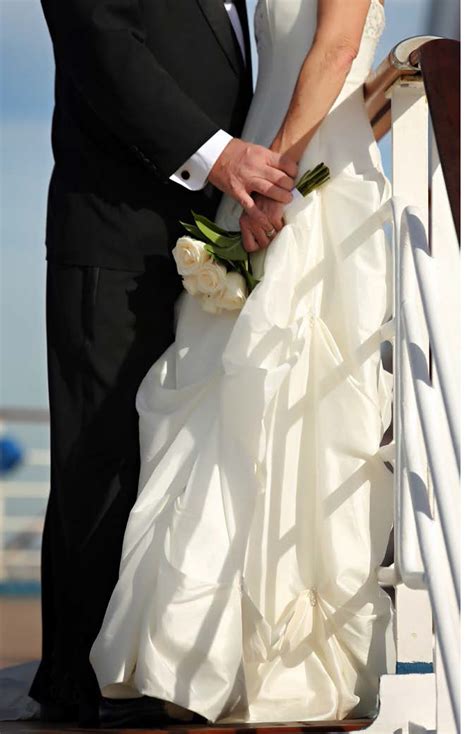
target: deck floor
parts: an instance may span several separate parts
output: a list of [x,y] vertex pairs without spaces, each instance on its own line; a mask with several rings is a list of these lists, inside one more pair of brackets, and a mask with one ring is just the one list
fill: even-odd
[[[294,734],[315,732],[319,734],[335,734],[341,732],[361,731],[367,728],[373,721],[368,719],[355,720],[294,723],[272,723],[260,725],[246,724],[236,726],[232,724],[211,726],[191,725],[178,725],[165,728],[149,729],[120,729],[108,730],[123,734],[131,734],[135,732],[143,734],[187,734],[231,734],[241,732],[248,734]],[[88,734],[103,734],[104,729],[82,729],[70,724],[50,724],[43,722],[0,722],[0,734],[6,734],[10,732],[17,734],[58,734],[58,732],[72,732]]]
[[[40,657],[40,608],[39,599],[20,598],[0,599],[0,669],[12,665],[29,662]],[[317,734],[337,734],[341,732],[364,731],[373,721],[369,719],[359,719],[340,721],[308,722],[249,724],[232,724],[211,726],[178,724],[166,728],[144,729],[112,729],[119,734],[189,734],[258,734]],[[34,721],[0,722],[0,734],[57,734],[61,732],[81,734],[102,734],[107,729],[83,729],[71,723],[51,723]]]

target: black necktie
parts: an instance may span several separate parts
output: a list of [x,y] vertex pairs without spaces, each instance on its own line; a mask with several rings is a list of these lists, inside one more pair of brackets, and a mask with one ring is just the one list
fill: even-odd
[[248,23],[248,18],[246,6],[246,0],[234,0],[234,2],[239,18],[242,27],[244,42],[246,57],[246,63],[249,68],[251,64],[251,56],[250,43]]

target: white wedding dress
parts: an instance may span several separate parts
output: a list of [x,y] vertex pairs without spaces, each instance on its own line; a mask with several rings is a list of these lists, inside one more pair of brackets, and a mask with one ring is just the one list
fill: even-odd
[[[130,515],[123,546],[120,576],[90,657],[105,697],[132,697],[143,694],[171,701],[216,722],[310,721],[376,714],[379,676],[387,670],[387,653],[393,640],[391,599],[378,585],[376,572],[385,554],[392,523],[392,475],[379,452],[381,438],[391,419],[391,380],[380,359],[381,326],[390,316],[388,246],[382,230],[362,242],[350,234],[391,195],[363,103],[362,85],[370,69],[384,22],[383,6],[372,0],[359,52],[343,90],[302,157],[300,173],[324,160],[331,170],[331,180],[320,191],[289,205],[284,228],[254,264],[265,274],[240,313],[207,314],[194,298],[184,293],[179,304],[176,341],[149,371],[138,392],[142,465],[138,499]],[[288,107],[296,79],[315,32],[317,7],[316,0],[260,0],[256,12],[259,65],[258,85],[242,137],[263,144],[270,144]],[[238,228],[239,210],[230,199],[224,199],[217,220],[226,227]]]

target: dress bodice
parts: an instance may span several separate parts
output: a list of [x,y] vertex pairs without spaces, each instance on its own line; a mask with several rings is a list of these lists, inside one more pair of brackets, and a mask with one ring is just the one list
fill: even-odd
[[[317,0],[259,0],[255,13],[255,32],[258,54],[258,74],[255,92],[242,135],[243,139],[266,146],[272,143],[288,109],[301,67],[314,39],[317,21]],[[308,146],[300,165],[306,170],[324,159],[333,174],[349,167],[354,172],[365,171],[371,167],[380,168],[380,155],[372,135],[363,104],[362,86],[371,69],[376,49],[385,24],[385,12],[380,0],[371,0],[358,54],[352,65],[343,87],[327,117]],[[222,226],[232,229],[236,227],[241,210],[238,204],[228,197],[224,197],[217,217]]]
[[[259,0],[256,8],[254,24],[258,55],[259,69],[254,107],[258,108],[260,120],[262,108],[270,106],[272,112],[265,115],[265,124],[267,128],[269,119],[275,120],[271,132],[273,138],[277,130],[288,107],[301,67],[314,39],[317,21],[317,0]],[[385,25],[385,14],[383,6],[379,0],[371,0],[358,54],[334,107],[338,104],[356,87],[364,82],[371,69],[377,45]],[[255,137],[253,114],[251,109],[244,132],[246,138],[262,142],[261,136]],[[262,97],[266,99],[262,106]]]
[[[292,53],[286,60],[291,66],[299,70],[315,35],[317,16],[317,0],[258,0],[255,13],[254,26],[260,64],[265,63],[267,54],[272,60],[278,54],[280,45],[291,45]],[[363,82],[372,64],[377,44],[385,26],[385,10],[380,0],[371,0],[363,33],[360,49],[347,81],[352,84]],[[297,39],[297,44],[291,43]]]

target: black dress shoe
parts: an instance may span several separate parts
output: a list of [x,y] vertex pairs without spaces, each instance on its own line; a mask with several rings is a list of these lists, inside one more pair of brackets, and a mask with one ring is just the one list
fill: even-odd
[[71,705],[67,706],[58,704],[40,704],[40,720],[44,722],[76,722],[78,719],[78,705]]
[[102,698],[99,705],[99,721],[101,728],[153,728],[165,726],[171,724],[206,723],[207,719],[194,712],[189,712],[189,719],[187,714],[179,717],[174,715],[173,707],[166,701],[146,696],[138,698],[117,699]]
[[99,705],[97,702],[85,701],[81,701],[78,708],[78,715],[77,720],[79,728],[96,728],[100,726],[99,709]]

